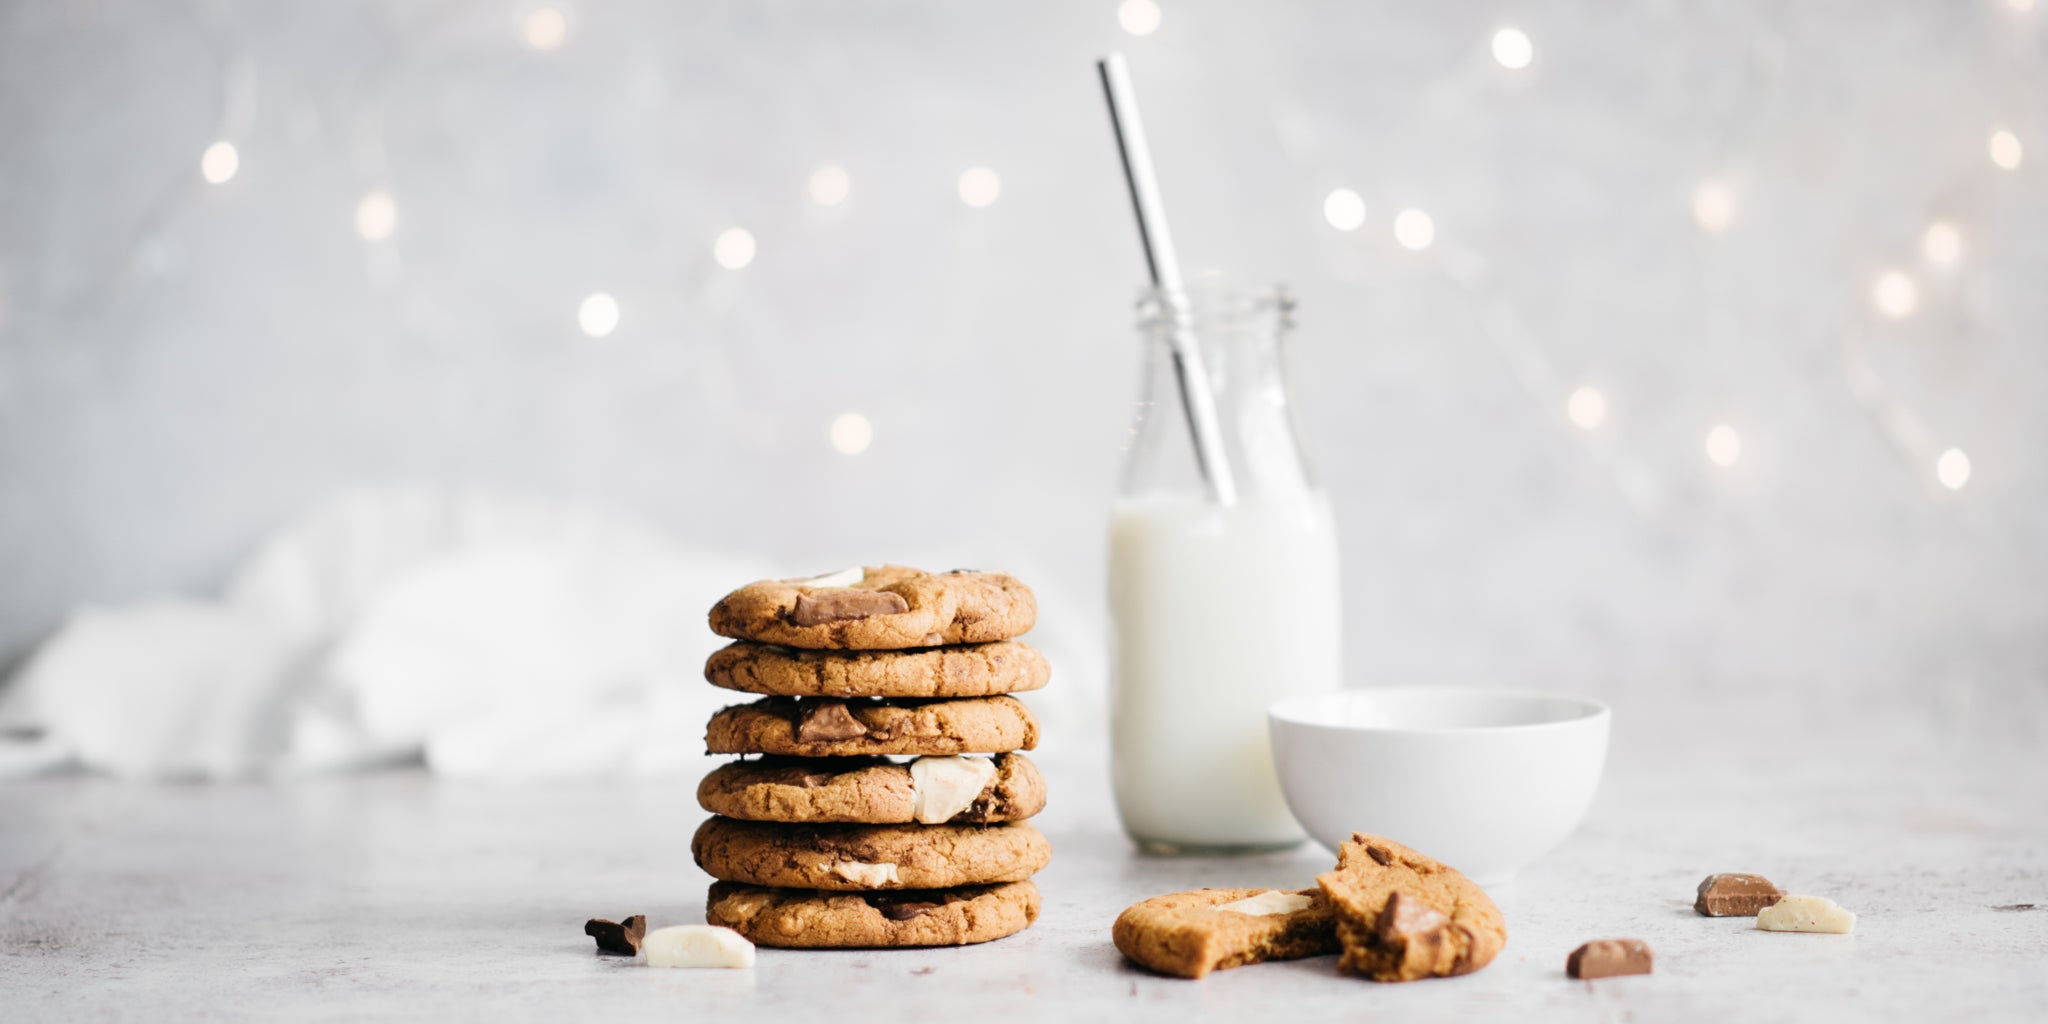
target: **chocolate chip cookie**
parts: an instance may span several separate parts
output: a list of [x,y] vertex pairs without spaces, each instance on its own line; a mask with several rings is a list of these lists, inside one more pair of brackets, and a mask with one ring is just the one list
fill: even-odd
[[710,629],[722,636],[807,649],[850,650],[893,650],[1007,640],[1027,632],[1035,622],[1036,602],[1028,587],[1007,574],[959,570],[937,574],[900,566],[880,566],[803,579],[757,581],[730,593],[709,612]]
[[1318,888],[1294,892],[1265,889],[1209,889],[1153,897],[1127,908],[1115,921],[1111,934],[1116,948],[1133,961],[1161,973],[1198,979],[1213,971],[1271,960],[1291,959],[1335,953],[1339,950],[1332,903]]
[[711,817],[697,830],[691,848],[698,865],[716,879],[771,887],[851,891],[946,888],[1026,880],[1050,860],[1051,846],[1037,830],[1024,823],[989,825],[793,825]]
[[773,697],[720,710],[708,723],[706,741],[709,754],[771,754],[806,757],[836,757],[874,755],[949,755],[967,753],[997,753],[1036,747],[1039,725],[1024,704],[1008,696],[934,701],[879,701]]
[[1466,974],[1484,967],[1500,952],[1507,935],[1500,911],[1484,892],[1459,872],[1389,839],[1357,832],[1340,850],[1337,868],[1316,878],[1319,886],[1335,908],[1337,936],[1342,947],[1340,966],[1380,981],[1403,981]]
[[1020,753],[1003,753],[992,758],[928,757],[900,766],[882,758],[820,759],[774,757],[728,763],[704,777],[697,792],[700,806],[714,813],[745,820],[799,823],[935,824],[948,822],[981,824],[1024,820],[1044,809],[1045,781],[1033,763]]
[[714,653],[707,662],[704,676],[712,684],[729,689],[768,695],[815,697],[953,698],[986,696],[1043,688],[1050,676],[1050,665],[1035,649],[1015,641],[902,651],[814,651],[738,640]]
[[707,898],[707,922],[731,928],[759,945],[790,948],[905,947],[964,945],[997,939],[1019,932],[1036,920],[1041,898],[1033,882],[1019,882],[932,892],[844,893],[780,890],[727,882],[714,882]]

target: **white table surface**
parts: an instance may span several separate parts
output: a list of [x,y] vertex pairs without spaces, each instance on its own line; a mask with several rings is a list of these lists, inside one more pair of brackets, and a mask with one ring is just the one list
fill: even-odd
[[[992,944],[957,949],[821,952],[763,950],[754,971],[661,971],[594,954],[582,921],[645,912],[652,925],[700,921],[707,878],[691,863],[687,841],[699,819],[689,786],[676,784],[501,786],[437,782],[416,771],[280,785],[160,786],[75,778],[0,785],[0,1019],[577,1018],[711,1020],[1244,1019],[1522,1020],[2048,1019],[2048,783],[2039,754],[1936,759],[1876,749],[1856,760],[1788,757],[1775,762],[1653,754],[1618,758],[1588,822],[1567,846],[1492,891],[1511,928],[1505,952],[1487,969],[1465,978],[1386,986],[1335,974],[1333,958],[1246,967],[1194,982],[1150,976],[1123,963],[1108,940],[1118,910],[1143,896],[1207,885],[1302,886],[1331,859],[1318,849],[1245,860],[1166,861],[1136,855],[1116,830],[1100,766],[1045,764],[1055,801],[1040,821],[1057,850],[1043,875],[1044,914],[1029,932]],[[1713,870],[1761,871],[1792,890],[1829,895],[1862,915],[1853,937],[1761,933],[1746,919],[1700,919],[1688,907],[1696,882]],[[1583,939],[1644,937],[1658,954],[1655,976],[1574,983],[1561,974],[1565,955]]]

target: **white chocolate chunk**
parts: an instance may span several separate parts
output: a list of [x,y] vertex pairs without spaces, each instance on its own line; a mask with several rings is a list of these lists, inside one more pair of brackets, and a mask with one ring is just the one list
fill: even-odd
[[1763,930],[1846,934],[1852,932],[1856,919],[1856,914],[1844,909],[1831,900],[1817,896],[1789,895],[1760,911],[1757,916],[1756,927]]
[[956,756],[919,758],[910,765],[914,795],[913,816],[919,823],[932,824],[944,823],[968,808],[995,778],[997,771],[991,760]]
[[885,884],[899,884],[898,867],[894,864],[874,864],[858,862],[843,862],[833,866],[832,872],[853,883],[868,887],[878,887]]
[[1218,911],[1227,911],[1256,916],[1287,914],[1307,908],[1313,902],[1309,896],[1277,890],[1267,890],[1249,897],[1214,907]]
[[865,579],[865,568],[858,566],[854,566],[843,570],[797,581],[800,585],[815,588],[854,587]]
[[756,951],[752,943],[731,928],[699,924],[666,927],[647,932],[642,941],[641,947],[649,967],[702,968],[750,968],[755,965]]

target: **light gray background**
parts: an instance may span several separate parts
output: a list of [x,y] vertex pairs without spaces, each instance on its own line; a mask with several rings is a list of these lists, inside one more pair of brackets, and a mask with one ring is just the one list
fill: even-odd
[[[577,3],[562,48],[536,53],[519,38],[528,3],[498,3],[12,3],[0,8],[0,650],[19,651],[75,604],[210,590],[264,530],[350,483],[426,480],[597,500],[646,513],[698,546],[764,553],[795,572],[930,551],[1033,574],[1054,618],[1099,627],[1105,520],[1138,368],[1129,306],[1141,269],[1090,61],[1115,46],[1131,55],[1188,265],[1292,284],[1302,302],[1294,365],[1307,441],[1340,512],[1353,681],[1505,681],[1653,700],[1741,695],[1757,720],[1792,702],[1888,704],[1966,734],[2034,738],[2048,731],[2048,348],[2048,114],[2040,45],[2048,12],[1984,3],[1167,3],[1158,33],[1131,38],[1110,4]],[[1872,313],[1870,282],[1889,266],[1919,282],[1921,308],[1900,322]],[[1725,234],[1695,227],[1689,197],[1708,178],[1729,183],[1737,208]],[[355,237],[353,209],[374,188],[395,196],[398,230],[381,244]],[[1951,272],[1919,258],[1919,232],[1941,217],[1959,226],[1965,255]],[[622,324],[600,341],[578,332],[577,303],[593,290],[618,296]],[[1434,216],[1438,244],[1419,254],[1394,244],[1393,212],[1411,205]],[[849,169],[852,197],[828,210],[806,198],[806,176],[828,161]],[[1607,393],[1609,419],[1589,434],[1565,419],[1565,395],[1583,383]],[[1528,31],[1536,59],[1520,72],[1493,63],[1487,39],[1507,23]],[[827,444],[828,424],[850,410],[873,421],[873,447],[850,457]],[[223,136],[241,148],[240,174],[220,187],[200,179],[199,153]],[[1334,231],[1321,208],[1334,187],[1357,189],[1370,209],[1359,231]],[[736,224],[759,239],[752,266],[720,269],[711,240]],[[1740,430],[1742,458],[1724,470],[1704,458],[1701,437],[1720,421]],[[999,201],[969,209],[954,182],[975,164],[1001,175]],[[2004,124],[2030,148],[2017,171],[1992,166],[1985,138]],[[1975,472],[1960,492],[1935,483],[1934,454],[1963,448]]]

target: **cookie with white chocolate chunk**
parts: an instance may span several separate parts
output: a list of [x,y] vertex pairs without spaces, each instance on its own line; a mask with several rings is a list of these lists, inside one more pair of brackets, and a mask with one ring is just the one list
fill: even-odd
[[1044,809],[1046,786],[1036,766],[1021,753],[1003,753],[991,758],[956,756],[922,757],[903,765],[879,758],[827,759],[772,757],[729,763],[706,775],[698,789],[699,805],[714,813],[745,820],[802,823],[936,824],[949,822],[981,824],[1024,820]]
[[900,565],[851,569],[818,577],[759,581],[736,590],[714,605],[708,617],[711,629],[721,636],[806,649],[839,650],[894,650],[1009,640],[1028,631],[1035,622],[1036,602],[1030,589],[1007,574],[960,570],[935,574]]
[[1318,888],[1294,892],[1270,889],[1211,888],[1152,897],[1123,910],[1111,928],[1115,947],[1132,961],[1157,972],[1185,978],[1201,978],[1211,972],[1261,962],[1331,954],[1339,950],[1330,900]]
[[988,825],[794,825],[711,817],[693,836],[692,853],[699,866],[716,879],[764,886],[845,891],[932,889],[1021,881],[1043,868],[1050,858],[1051,846],[1035,828],[1023,823]]
[[1011,935],[1031,925],[1040,911],[1040,895],[1033,882],[1019,882],[945,890],[878,893],[844,893],[766,888],[729,882],[714,882],[707,897],[707,921],[733,929],[759,945],[789,948],[892,948],[960,945],[984,942]]
[[1007,696],[933,701],[877,701],[771,697],[721,710],[708,722],[706,740],[709,754],[770,754],[806,757],[855,757],[873,755],[944,756],[967,753],[996,753],[1035,748],[1038,737],[1037,721],[1023,703]]

